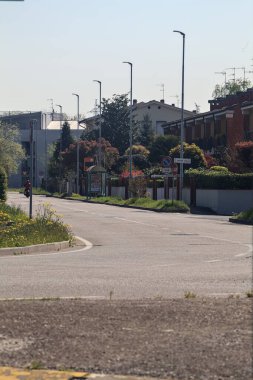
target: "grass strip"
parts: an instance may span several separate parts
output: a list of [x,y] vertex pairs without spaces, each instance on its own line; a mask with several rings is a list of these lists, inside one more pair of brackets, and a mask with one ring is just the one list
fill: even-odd
[[72,241],[73,237],[69,227],[63,223],[60,217],[53,211],[49,205],[43,205],[34,219],[30,219],[19,207],[13,207],[1,202],[0,205],[0,248],[15,247],[30,246],[28,245],[43,244],[64,241]]
[[243,222],[253,225],[253,208],[250,209],[245,211],[240,212],[238,215],[232,217],[231,219],[237,220]]
[[175,201],[169,200],[153,200],[149,198],[132,198],[125,200],[119,197],[96,197],[89,200],[100,203],[105,203],[115,205],[123,205],[135,207],[140,207],[146,209],[152,209],[161,211],[166,212],[188,212],[189,208],[187,204],[182,201],[174,200]]

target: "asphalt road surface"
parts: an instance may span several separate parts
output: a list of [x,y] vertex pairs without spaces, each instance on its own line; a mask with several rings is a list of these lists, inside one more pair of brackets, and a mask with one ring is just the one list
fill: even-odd
[[[85,250],[79,247],[75,247],[65,252],[39,253],[21,256],[0,257],[0,298],[71,297],[82,297],[90,299],[129,299],[152,298],[156,299],[184,297],[186,292],[192,292],[199,296],[227,296],[231,294],[244,294],[252,288],[252,226],[231,224],[227,217],[161,213],[103,205],[92,204],[76,201],[33,196],[34,211],[39,204],[50,203],[71,227],[74,234],[87,240],[92,244]],[[28,212],[30,202],[22,194],[8,193],[8,203],[19,205]]]

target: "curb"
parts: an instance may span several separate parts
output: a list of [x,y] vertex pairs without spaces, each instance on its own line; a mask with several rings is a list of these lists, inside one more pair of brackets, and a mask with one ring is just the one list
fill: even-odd
[[[143,376],[139,377],[139,376],[116,375],[87,373],[87,372],[60,371],[54,370],[47,370],[35,369],[37,370],[22,369],[10,367],[0,367],[0,380],[54,380],[86,380],[90,379],[99,380],[145,380],[157,380],[154,378]],[[172,380],[171,378],[167,378],[167,380]],[[160,378],[159,380],[164,380]]]
[[237,224],[247,225],[251,226],[249,225],[253,225],[253,223],[248,222],[243,220],[233,218],[229,218],[229,222]]
[[[3,256],[23,255],[40,252],[39,253],[45,252],[58,251],[71,247],[70,246],[70,242],[68,241],[61,241],[63,242],[58,242],[42,244],[20,247],[0,248],[0,257]],[[75,243],[75,245],[86,245],[83,240],[77,237],[74,237]]]

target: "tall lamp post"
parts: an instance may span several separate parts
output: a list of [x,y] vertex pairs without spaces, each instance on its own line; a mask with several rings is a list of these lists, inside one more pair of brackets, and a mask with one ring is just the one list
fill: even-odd
[[[56,103],[57,108],[58,106],[60,110],[60,153],[62,150],[62,106],[57,104]],[[60,167],[59,171],[60,173],[60,177],[61,179],[62,171],[62,166],[61,157],[59,154],[60,163]]]
[[133,130],[132,121],[133,117],[132,112],[132,90],[132,68],[133,64],[130,62],[126,61],[122,62],[130,65],[130,121],[129,140],[129,146],[130,144],[129,151],[129,175],[131,179],[132,177],[132,154],[133,136]]
[[185,33],[182,33],[184,32],[178,30],[174,30],[173,32],[181,34],[183,38],[183,47],[182,66],[182,83],[181,102],[181,120],[180,139],[180,175],[179,192],[179,196],[180,200],[182,200],[183,180],[184,175],[183,170],[183,159],[184,153],[183,149],[184,135],[184,66],[185,46]]
[[[77,158],[76,175],[76,186],[77,194],[79,194],[79,161],[79,134],[78,132],[77,147]],[[75,93],[73,93],[71,94],[77,97],[77,129],[79,133],[79,95]]]
[[102,162],[101,157],[101,121],[102,123],[101,114],[101,81],[97,80],[93,80],[93,81],[98,83],[99,85],[99,156],[98,163],[100,167],[101,165],[101,160]]

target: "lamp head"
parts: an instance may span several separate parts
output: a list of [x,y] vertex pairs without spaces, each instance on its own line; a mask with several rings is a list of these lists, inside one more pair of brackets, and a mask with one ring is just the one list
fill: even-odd
[[178,30],[174,30],[172,31],[180,34],[184,37],[185,35],[186,34]]

